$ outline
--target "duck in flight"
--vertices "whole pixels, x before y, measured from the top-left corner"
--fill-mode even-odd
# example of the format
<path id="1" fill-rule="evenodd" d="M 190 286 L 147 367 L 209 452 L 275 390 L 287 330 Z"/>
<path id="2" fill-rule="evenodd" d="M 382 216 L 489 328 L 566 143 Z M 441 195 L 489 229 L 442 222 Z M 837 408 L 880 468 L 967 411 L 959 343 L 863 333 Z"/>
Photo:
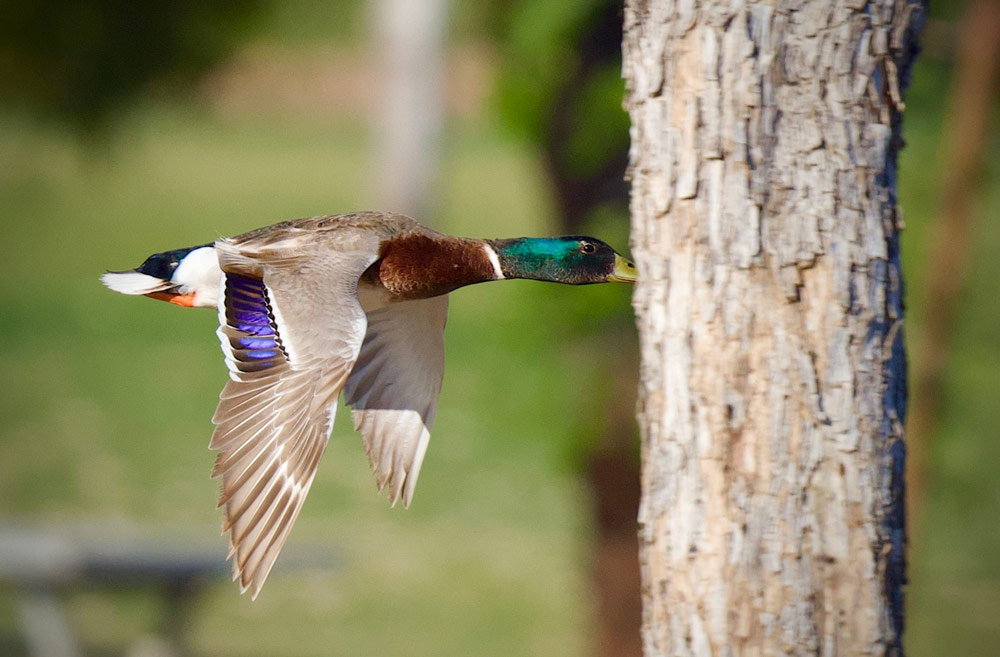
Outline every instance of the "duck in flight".
<path id="1" fill-rule="evenodd" d="M 302 506 L 331 431 L 338 398 L 342 392 L 381 490 L 387 488 L 390 501 L 410 504 L 429 440 L 444 370 L 443 335 L 450 291 L 472 283 L 517 278 L 575 284 L 636 281 L 636 267 L 601 240 L 585 236 L 483 240 L 446 236 L 400 214 L 364 212 L 287 221 L 205 245 L 154 254 L 136 269 L 103 274 L 102 281 L 108 288 L 127 295 L 143 295 L 182 306 L 216 308 L 219 315 L 218 333 L 229 375 L 213 418 L 215 428 L 209 447 L 217 452 L 212 476 L 222 478 L 219 505 L 224 511 L 223 533 L 228 532 L 233 578 L 256 598 Z"/>

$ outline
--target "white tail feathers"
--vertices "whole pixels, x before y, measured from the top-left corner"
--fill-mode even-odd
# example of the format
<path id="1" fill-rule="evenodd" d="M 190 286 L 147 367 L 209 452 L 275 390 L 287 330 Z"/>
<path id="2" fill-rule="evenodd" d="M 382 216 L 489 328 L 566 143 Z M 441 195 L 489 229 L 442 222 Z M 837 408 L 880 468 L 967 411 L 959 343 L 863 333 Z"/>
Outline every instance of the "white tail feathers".
<path id="1" fill-rule="evenodd" d="M 108 272 L 101 276 L 102 283 L 112 290 L 116 292 L 128 295 L 146 295 L 152 293 L 164 291 L 172 287 L 171 282 L 132 270 L 121 272 Z"/>

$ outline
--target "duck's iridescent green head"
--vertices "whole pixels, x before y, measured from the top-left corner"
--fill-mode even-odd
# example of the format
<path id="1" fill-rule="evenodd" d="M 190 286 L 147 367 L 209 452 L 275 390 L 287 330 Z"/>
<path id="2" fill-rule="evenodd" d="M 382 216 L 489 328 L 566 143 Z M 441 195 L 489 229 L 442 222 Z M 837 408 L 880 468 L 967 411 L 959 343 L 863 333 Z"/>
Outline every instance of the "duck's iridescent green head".
<path id="1" fill-rule="evenodd" d="M 635 265 L 601 240 L 587 236 L 564 236 L 551 238 L 521 238 L 493 240 L 488 242 L 496 252 L 504 278 L 522 278 L 571 284 L 586 284 L 608 282 L 633 282 L 637 279 Z"/>

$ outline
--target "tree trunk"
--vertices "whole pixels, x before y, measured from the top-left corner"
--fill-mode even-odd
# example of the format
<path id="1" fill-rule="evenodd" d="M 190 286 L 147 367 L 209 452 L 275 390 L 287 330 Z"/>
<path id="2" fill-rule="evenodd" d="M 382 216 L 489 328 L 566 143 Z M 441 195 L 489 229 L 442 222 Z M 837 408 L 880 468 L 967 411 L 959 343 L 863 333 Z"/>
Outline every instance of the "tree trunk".
<path id="1" fill-rule="evenodd" d="M 643 583 L 643 642 L 645 655 L 902 655 L 902 586 L 904 582 L 903 431 L 906 391 L 898 230 L 902 224 L 895 197 L 902 89 L 906 87 L 924 7 L 919 0 L 627 0 L 625 12 L 624 64 L 631 129 L 633 251 L 641 274 L 634 298 L 641 342 L 640 423 L 643 441 L 640 559 Z"/>

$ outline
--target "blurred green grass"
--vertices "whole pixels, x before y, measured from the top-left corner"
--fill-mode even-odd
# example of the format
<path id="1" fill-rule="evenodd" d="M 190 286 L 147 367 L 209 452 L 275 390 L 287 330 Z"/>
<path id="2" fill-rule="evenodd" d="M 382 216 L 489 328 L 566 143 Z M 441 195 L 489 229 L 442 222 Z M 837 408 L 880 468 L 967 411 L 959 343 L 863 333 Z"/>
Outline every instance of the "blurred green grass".
<path id="1" fill-rule="evenodd" d="M 225 376 L 214 334 L 215 315 L 112 294 L 96 280 L 102 271 L 136 266 L 150 252 L 203 242 L 287 218 L 368 207 L 368 154 L 364 126 L 249 119 L 224 122 L 192 105 L 142 107 L 131 116 L 120 137 L 96 153 L 78 148 L 70 136 L 10 114 L 0 141 L 0 207 L 4 207 L 0 331 L 0 417 L 0 520 L 128 526 L 175 532 L 201 545 L 217 537 L 216 486 L 210 479 L 209 420 Z M 240 655 L 367 654 L 581 654 L 587 641 L 585 490 L 567 465 L 565 448 L 586 410 L 574 387 L 594 380 L 594 370 L 559 343 L 563 327 L 552 308 L 561 292 L 628 309 L 628 287 L 547 290 L 530 281 L 469 288 L 454 295 L 446 336 L 448 364 L 434 436 L 412 509 L 392 509 L 378 496 L 357 436 L 342 416 L 288 547 L 327 545 L 339 564 L 331 571 L 275 571 L 256 604 L 222 581 L 199 603 L 189 635 L 196 654 Z M 440 230 L 487 236 L 550 233 L 543 179 L 529 154 L 485 127 L 457 127 L 448 140 L 441 216 L 426 219 Z M 157 601 L 147 594 L 114 595 L 91 591 L 72 596 L 72 622 L 87 644 L 99 650 L 119 651 L 139 634 L 155 629 Z M 0 634 L 15 634 L 12 614 L 0 613 Z M 0 596 L 0 611 L 12 609 L 11 591 Z"/>

